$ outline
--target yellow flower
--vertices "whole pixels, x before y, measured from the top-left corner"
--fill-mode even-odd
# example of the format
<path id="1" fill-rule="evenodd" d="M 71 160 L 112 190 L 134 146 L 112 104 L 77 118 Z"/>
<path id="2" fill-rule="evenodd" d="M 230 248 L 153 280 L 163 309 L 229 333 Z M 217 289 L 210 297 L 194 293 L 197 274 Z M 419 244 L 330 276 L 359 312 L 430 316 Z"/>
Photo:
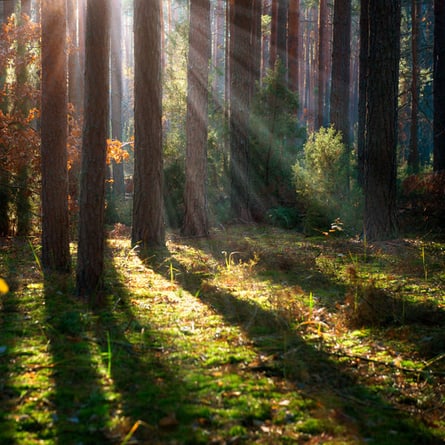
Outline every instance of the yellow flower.
<path id="1" fill-rule="evenodd" d="M 9 289 L 9 287 L 5 280 L 1 278 L 0 279 L 0 295 L 4 295 L 4 294 L 8 293 Z"/>

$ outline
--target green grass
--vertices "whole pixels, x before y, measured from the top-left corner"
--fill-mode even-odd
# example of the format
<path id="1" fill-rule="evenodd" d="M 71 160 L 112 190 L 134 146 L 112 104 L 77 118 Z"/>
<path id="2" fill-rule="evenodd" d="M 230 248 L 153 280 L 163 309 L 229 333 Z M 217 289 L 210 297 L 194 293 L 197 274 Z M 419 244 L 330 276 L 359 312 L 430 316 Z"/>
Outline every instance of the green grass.
<path id="1" fill-rule="evenodd" d="M 209 443 L 272 444 L 437 444 L 445 442 L 444 392 L 444 253 L 443 244 L 402 240 L 372 245 L 346 239 L 308 239 L 293 232 L 262 227 L 236 227 L 214 232 L 208 240 L 184 240 L 173 233 L 165 249 L 140 258 L 126 238 L 110 238 L 106 264 L 107 305 L 93 312 L 74 297 L 73 276 L 43 276 L 35 257 L 38 245 L 9 240 L 0 245 L 0 276 L 6 280 L 11 291 L 0 297 L 0 444 L 131 444 L 205 444 Z"/>

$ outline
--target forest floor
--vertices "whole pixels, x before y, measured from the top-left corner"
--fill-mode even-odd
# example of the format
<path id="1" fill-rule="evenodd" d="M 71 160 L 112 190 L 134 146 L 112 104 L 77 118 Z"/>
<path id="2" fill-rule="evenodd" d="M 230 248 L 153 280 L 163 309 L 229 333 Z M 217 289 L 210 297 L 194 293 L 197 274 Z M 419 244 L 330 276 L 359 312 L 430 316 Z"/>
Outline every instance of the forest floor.
<path id="1" fill-rule="evenodd" d="M 43 277 L 38 260 L 38 243 L 10 240 L 0 243 L 0 274 L 9 284 L 10 292 L 0 297 L 0 444 L 315 444 L 445 444 L 445 243 L 419 238 L 400 239 L 368 245 L 361 240 L 333 237 L 307 238 L 298 233 L 267 227 L 231 227 L 214 231 L 209 239 L 187 239 L 171 233 L 165 250 L 143 254 L 129 245 L 127 228 L 118 225 L 109 234 L 106 264 L 106 303 L 101 310 L 92 310 L 73 296 L 73 277 Z"/>

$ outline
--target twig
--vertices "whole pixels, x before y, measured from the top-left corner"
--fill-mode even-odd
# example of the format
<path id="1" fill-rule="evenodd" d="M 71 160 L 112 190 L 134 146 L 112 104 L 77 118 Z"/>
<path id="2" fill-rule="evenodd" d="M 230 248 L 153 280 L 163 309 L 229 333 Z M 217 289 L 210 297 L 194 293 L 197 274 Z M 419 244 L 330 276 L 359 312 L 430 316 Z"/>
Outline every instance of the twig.
<path id="1" fill-rule="evenodd" d="M 349 354 L 345 352 L 333 352 L 325 351 L 330 355 L 338 357 L 345 357 L 351 359 L 364 361 L 388 367 L 405 372 L 410 373 L 421 374 L 427 372 L 431 375 L 440 376 L 445 375 L 445 372 L 435 371 L 425 369 L 433 363 L 445 357 L 445 354 L 443 354 L 432 361 L 431 360 L 422 366 L 422 368 L 415 369 L 404 367 L 392 362 L 387 362 L 363 356 L 357 355 Z"/>

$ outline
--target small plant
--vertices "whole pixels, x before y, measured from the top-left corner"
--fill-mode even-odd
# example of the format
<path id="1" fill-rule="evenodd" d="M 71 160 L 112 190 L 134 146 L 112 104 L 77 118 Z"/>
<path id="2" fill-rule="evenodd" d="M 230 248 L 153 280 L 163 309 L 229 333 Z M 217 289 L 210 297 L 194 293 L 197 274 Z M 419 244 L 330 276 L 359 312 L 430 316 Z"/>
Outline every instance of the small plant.
<path id="1" fill-rule="evenodd" d="M 425 248 L 423 245 L 421 248 L 421 256 L 424 273 L 424 277 L 427 282 L 428 279 L 428 268 L 426 262 Z"/>
<path id="2" fill-rule="evenodd" d="M 41 275 L 43 276 L 43 268 L 38 255 L 36 249 L 30 239 L 28 239 L 28 243 L 31 249 L 33 256 L 34 260 Z"/>
<path id="3" fill-rule="evenodd" d="M 312 291 L 311 291 L 309 295 L 309 316 L 311 320 L 313 317 L 314 299 Z"/>
<path id="4" fill-rule="evenodd" d="M 235 264 L 234 260 L 234 256 L 235 254 L 239 254 L 241 252 L 234 251 L 229 253 L 226 251 L 222 251 L 223 255 L 224 255 L 225 265 L 227 271 L 230 271 L 231 269 Z"/>
<path id="5" fill-rule="evenodd" d="M 102 353 L 102 356 L 106 359 L 107 363 L 107 377 L 111 379 L 111 375 L 112 355 L 111 338 L 109 330 L 108 332 L 107 330 L 107 351 Z"/>
<path id="6" fill-rule="evenodd" d="M 180 271 L 174 267 L 172 262 L 170 262 L 169 267 L 170 282 L 173 284 L 175 279 L 175 272 L 176 272 Z"/>

